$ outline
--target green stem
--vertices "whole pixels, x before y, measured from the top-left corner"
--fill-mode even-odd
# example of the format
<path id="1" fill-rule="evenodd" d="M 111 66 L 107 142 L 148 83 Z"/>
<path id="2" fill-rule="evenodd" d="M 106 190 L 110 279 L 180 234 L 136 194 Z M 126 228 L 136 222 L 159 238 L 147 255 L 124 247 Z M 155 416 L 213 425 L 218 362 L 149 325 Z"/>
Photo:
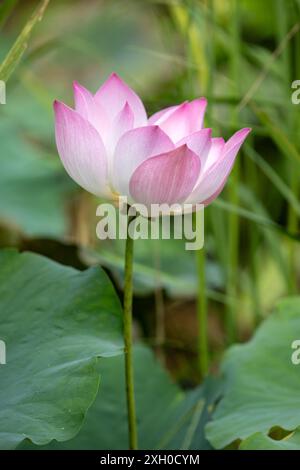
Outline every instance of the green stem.
<path id="1" fill-rule="evenodd" d="M 287 35 L 290 28 L 290 15 L 296 14 L 298 13 L 293 11 L 293 2 L 289 1 L 277 0 L 276 3 L 278 43 L 281 43 Z M 287 90 L 287 95 L 286 97 L 287 103 L 290 98 L 289 94 L 290 90 L 286 85 L 292 83 L 293 71 L 296 78 L 298 75 L 297 65 L 298 57 L 296 52 L 295 60 L 296 70 L 293 70 L 292 55 L 292 44 L 290 40 L 281 55 L 282 66 L 284 73 L 284 78 L 283 85 Z M 296 257 L 296 246 L 294 240 L 290 240 L 288 248 L 289 270 L 290 270 L 289 291 L 290 294 L 295 294 L 297 289 L 296 284 L 296 265 L 295 261 Z M 292 139 L 293 134 L 297 135 L 297 118 L 294 107 L 292 105 L 291 111 L 287 113 L 286 119 L 283 125 L 286 125 L 286 131 L 290 138 Z M 298 217 L 292 205 L 288 205 L 288 219 L 287 224 L 289 232 L 296 232 L 298 224 Z M 294 168 L 289 166 L 288 168 L 290 181 L 290 187 L 293 194 L 298 195 L 298 176 Z M 297 47 L 298 36 L 294 37 L 295 45 Z"/>
<path id="2" fill-rule="evenodd" d="M 296 245 L 294 240 L 290 240 L 288 248 L 289 266 L 290 276 L 289 287 L 289 291 L 290 295 L 297 293 L 297 273 L 296 250 Z M 298 229 L 298 217 L 294 209 L 289 204 L 288 211 L 288 229 L 290 233 L 296 233 Z M 291 190 L 296 197 L 298 197 L 298 188 L 299 184 L 298 180 L 298 176 L 296 171 L 290 171 L 290 186 Z"/>
<path id="3" fill-rule="evenodd" d="M 201 377 L 202 378 L 207 375 L 209 368 L 208 326 L 208 312 L 207 291 L 205 271 L 205 247 L 197 251 L 196 256 L 198 285 L 197 294 L 197 312 L 198 334 L 198 366 Z M 208 0 L 207 3 L 206 32 L 207 42 L 206 47 L 208 71 L 208 78 L 205 92 L 208 99 L 208 108 L 206 118 L 206 123 L 208 127 L 212 126 L 213 119 L 212 104 L 214 85 L 215 51 L 214 48 L 214 0 Z M 202 227 L 196 227 L 199 232 Z"/>
<path id="4" fill-rule="evenodd" d="M 239 217 L 233 211 L 229 217 L 228 252 L 227 294 L 233 301 L 228 304 L 226 311 L 225 325 L 227 340 L 229 344 L 235 341 L 237 333 L 236 328 L 236 313 L 237 309 L 235 300 L 237 296 L 237 286 L 239 262 L 239 240 L 240 236 L 239 229 Z M 239 90 L 240 66 L 240 46 L 239 13 L 239 6 L 237 0 L 232 0 L 232 14 L 231 29 L 232 43 L 231 66 L 231 74 L 234 85 L 234 91 Z M 238 191 L 240 179 L 240 164 L 238 159 L 235 163 L 231 178 L 231 184 L 229 187 L 229 202 L 234 205 L 238 205 L 239 199 Z M 236 127 L 238 117 L 235 109 L 233 109 L 231 119 L 233 126 Z"/>
<path id="5" fill-rule="evenodd" d="M 125 271 L 124 294 L 124 332 L 125 354 L 125 368 L 126 390 L 128 421 L 129 443 L 129 448 L 132 450 L 136 450 L 138 446 L 137 437 L 136 414 L 135 408 L 134 387 L 133 354 L 132 356 L 132 310 L 133 288 L 133 244 L 134 240 L 129 236 L 129 226 L 133 218 L 129 216 L 128 220 L 127 235 L 125 254 Z"/>
<path id="6" fill-rule="evenodd" d="M 254 228 L 249 232 L 249 260 L 250 280 L 250 284 L 251 296 L 252 302 L 254 326 L 258 326 L 262 319 L 262 311 L 260 303 L 259 287 L 258 283 L 259 275 L 259 268 L 257 256 L 257 248 L 259 240 L 259 235 L 256 227 L 252 227 Z M 247 179 L 249 186 L 255 194 L 259 194 L 259 188 L 257 182 L 257 169 L 253 160 L 247 155 L 248 158 L 245 159 L 245 172 L 247 176 Z M 253 136 L 249 136 L 248 144 L 253 146 Z"/>
<path id="7" fill-rule="evenodd" d="M 161 287 L 161 278 L 160 280 L 161 264 L 160 241 L 161 240 L 157 239 L 154 245 L 154 256 L 155 278 L 155 289 L 154 293 L 155 299 L 155 328 L 156 350 L 157 356 L 160 360 L 162 364 L 165 364 L 165 356 L 164 352 L 165 340 L 165 315 L 163 291 Z"/>
<path id="8" fill-rule="evenodd" d="M 206 376 L 208 372 L 209 364 L 208 340 L 207 335 L 207 302 L 206 291 L 205 268 L 205 252 L 203 248 L 197 252 L 197 260 L 198 282 L 197 314 L 198 330 L 198 360 L 199 370 L 202 378 Z"/>

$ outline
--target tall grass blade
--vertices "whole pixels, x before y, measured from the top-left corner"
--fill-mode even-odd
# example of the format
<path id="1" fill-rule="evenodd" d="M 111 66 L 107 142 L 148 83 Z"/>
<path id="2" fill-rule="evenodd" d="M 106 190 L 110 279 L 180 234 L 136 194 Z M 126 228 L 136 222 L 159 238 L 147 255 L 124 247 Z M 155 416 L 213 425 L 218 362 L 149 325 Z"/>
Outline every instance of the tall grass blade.
<path id="1" fill-rule="evenodd" d="M 0 80 L 7 81 L 18 64 L 27 48 L 29 38 L 30 38 L 33 29 L 37 23 L 41 20 L 48 5 L 49 0 L 42 0 L 37 8 L 23 29 L 10 50 L 4 60 L 0 66 Z"/>

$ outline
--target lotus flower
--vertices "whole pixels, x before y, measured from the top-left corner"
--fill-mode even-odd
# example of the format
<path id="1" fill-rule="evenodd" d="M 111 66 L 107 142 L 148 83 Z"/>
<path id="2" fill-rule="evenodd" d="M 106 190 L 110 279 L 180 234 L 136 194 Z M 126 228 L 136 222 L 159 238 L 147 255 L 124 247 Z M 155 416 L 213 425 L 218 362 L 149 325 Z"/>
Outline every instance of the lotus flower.
<path id="1" fill-rule="evenodd" d="M 64 167 L 73 180 L 86 190 L 98 196 L 115 200 L 119 195 L 126 196 L 130 204 L 135 202 L 145 204 L 202 203 L 206 205 L 215 199 L 221 191 L 233 166 L 235 158 L 250 129 L 246 128 L 239 130 L 226 142 L 221 138 L 213 138 L 211 129 L 203 128 L 203 121 L 207 102 L 205 98 L 200 98 L 161 110 L 148 119 L 143 103 L 136 93 L 115 74 L 112 74 L 94 95 L 78 83 L 74 83 L 75 111 L 61 102 L 55 101 L 55 128 L 57 148 Z"/>

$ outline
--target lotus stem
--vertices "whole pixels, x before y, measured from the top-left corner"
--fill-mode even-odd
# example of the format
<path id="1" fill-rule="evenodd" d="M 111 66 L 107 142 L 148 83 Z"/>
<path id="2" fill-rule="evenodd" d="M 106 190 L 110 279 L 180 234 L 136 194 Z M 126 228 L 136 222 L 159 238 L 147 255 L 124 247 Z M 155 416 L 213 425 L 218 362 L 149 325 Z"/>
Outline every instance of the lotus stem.
<path id="1" fill-rule="evenodd" d="M 124 294 L 124 332 L 125 354 L 125 370 L 126 392 L 128 419 L 129 449 L 136 450 L 138 446 L 136 415 L 134 389 L 134 378 L 133 355 L 133 350 L 132 346 L 133 342 L 132 325 L 132 310 L 133 288 L 133 248 L 134 242 L 129 233 L 129 228 L 131 221 L 135 218 L 131 217 L 128 217 L 127 236 L 125 254 L 125 271 Z"/>

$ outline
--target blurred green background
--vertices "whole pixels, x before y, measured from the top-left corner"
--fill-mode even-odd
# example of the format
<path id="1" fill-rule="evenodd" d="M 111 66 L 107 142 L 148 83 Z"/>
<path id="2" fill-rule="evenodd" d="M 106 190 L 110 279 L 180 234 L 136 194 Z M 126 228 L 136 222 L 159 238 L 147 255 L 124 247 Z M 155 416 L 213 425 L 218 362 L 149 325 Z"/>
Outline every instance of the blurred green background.
<path id="1" fill-rule="evenodd" d="M 224 348 L 232 340 L 245 341 L 269 312 L 278 298 L 297 292 L 299 285 L 299 241 L 298 220 L 300 212 L 299 194 L 300 142 L 299 134 L 300 108 L 291 101 L 293 80 L 300 79 L 300 0 L 268 0 L 114 1 L 88 0 L 63 1 L 51 0 L 41 22 L 36 25 L 24 56 L 7 82 L 6 105 L 0 105 L 0 247 L 14 246 L 43 254 L 50 258 L 83 269 L 98 262 L 108 271 L 121 296 L 124 243 L 116 241 L 101 242 L 95 238 L 97 200 L 77 187 L 65 173 L 58 157 L 54 139 L 52 102 L 57 98 L 73 106 L 72 83 L 75 79 L 94 92 L 112 71 L 116 72 L 141 95 L 149 115 L 163 107 L 204 95 L 210 100 L 205 125 L 213 128 L 213 135 L 227 138 L 238 128 L 251 126 L 253 131 L 238 159 L 235 169 L 221 197 L 205 210 L 206 293 L 209 315 L 209 339 L 214 369 Z M 197 273 L 195 253 L 186 251 L 181 241 L 175 240 L 137 241 L 135 257 L 135 294 L 134 303 L 135 335 L 153 346 L 174 377 L 185 386 L 199 381 L 196 364 L 197 336 L 196 319 Z M 38 3 L 33 1 L 18 2 L 5 20 L 1 31 L 0 58 L 4 57 Z"/>

